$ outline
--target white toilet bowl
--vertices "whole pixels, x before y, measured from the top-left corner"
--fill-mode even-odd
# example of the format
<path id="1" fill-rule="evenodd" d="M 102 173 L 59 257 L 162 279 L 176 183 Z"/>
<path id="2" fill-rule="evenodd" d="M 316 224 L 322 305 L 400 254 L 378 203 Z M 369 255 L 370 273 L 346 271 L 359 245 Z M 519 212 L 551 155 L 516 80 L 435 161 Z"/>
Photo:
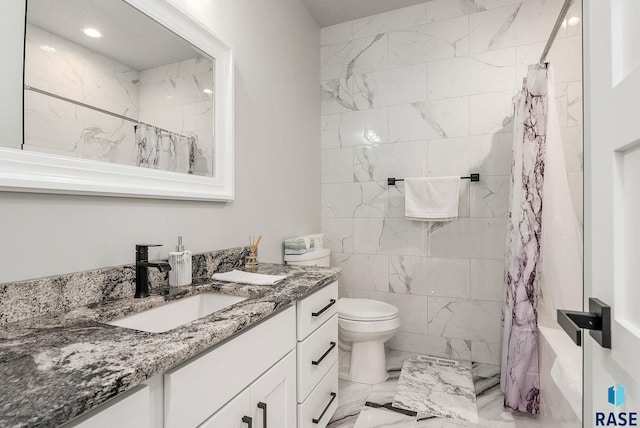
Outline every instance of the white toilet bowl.
<path id="1" fill-rule="evenodd" d="M 384 345 L 398 330 L 400 326 L 399 311 L 395 306 L 379 301 L 367 299 L 340 298 L 338 305 L 339 347 L 341 351 L 339 354 L 340 378 L 360 383 L 373 384 L 384 382 L 388 377 Z"/>

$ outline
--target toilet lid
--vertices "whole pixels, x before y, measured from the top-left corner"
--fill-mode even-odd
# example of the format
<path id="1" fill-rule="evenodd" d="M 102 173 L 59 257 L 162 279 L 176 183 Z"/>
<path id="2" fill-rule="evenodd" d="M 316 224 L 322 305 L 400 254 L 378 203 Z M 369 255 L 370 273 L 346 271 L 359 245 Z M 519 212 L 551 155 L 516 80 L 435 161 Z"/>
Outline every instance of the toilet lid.
<path id="1" fill-rule="evenodd" d="M 338 310 L 339 318 L 357 321 L 379 321 L 392 319 L 398 316 L 399 310 L 393 305 L 380 301 L 369 299 L 347 298 L 340 298 L 338 304 Z"/>

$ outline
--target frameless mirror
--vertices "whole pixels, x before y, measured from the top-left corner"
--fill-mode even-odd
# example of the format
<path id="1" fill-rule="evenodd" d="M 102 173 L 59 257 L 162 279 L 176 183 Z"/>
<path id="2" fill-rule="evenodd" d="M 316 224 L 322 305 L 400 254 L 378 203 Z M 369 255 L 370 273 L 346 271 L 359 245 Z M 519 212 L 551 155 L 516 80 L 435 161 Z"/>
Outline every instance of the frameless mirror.
<path id="1" fill-rule="evenodd" d="M 37 187 L 31 181 L 17 186 L 26 190 L 195 199 L 228 200 L 233 198 L 232 63 L 231 50 L 208 30 L 168 2 L 144 0 L 28 0 L 25 36 L 24 87 L 24 127 L 20 155 L 9 149 L 0 151 L 0 164 L 4 162 L 37 181 L 48 181 Z M 0 173 L 0 188 L 12 184 L 20 177 Z"/>

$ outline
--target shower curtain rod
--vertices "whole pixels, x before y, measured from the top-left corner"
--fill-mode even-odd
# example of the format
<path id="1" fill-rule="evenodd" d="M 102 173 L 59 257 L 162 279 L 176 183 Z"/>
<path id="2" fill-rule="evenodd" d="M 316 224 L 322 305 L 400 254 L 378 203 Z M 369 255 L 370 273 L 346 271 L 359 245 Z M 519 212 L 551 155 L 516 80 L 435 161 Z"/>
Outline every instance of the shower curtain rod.
<path id="1" fill-rule="evenodd" d="M 545 46 L 539 61 L 540 64 L 544 64 L 547 56 L 554 42 L 558 32 L 570 7 L 574 0 L 565 0 L 559 15 L 551 32 L 548 40 Z"/>
<path id="2" fill-rule="evenodd" d="M 122 115 L 106 110 L 78 101 L 52 93 L 29 85 L 25 84 L 23 89 L 28 90 L 52 97 L 64 101 L 74 104 L 99 112 L 124 120 L 137 124 L 149 126 L 159 130 L 161 132 L 169 133 L 187 138 L 194 138 L 158 127 L 154 125 L 150 124 Z"/>

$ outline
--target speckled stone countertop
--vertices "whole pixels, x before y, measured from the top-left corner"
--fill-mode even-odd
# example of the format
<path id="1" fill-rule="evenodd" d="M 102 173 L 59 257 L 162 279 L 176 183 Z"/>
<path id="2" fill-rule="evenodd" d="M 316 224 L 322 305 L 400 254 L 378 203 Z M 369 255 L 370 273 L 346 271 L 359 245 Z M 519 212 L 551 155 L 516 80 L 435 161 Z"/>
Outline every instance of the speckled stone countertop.
<path id="1" fill-rule="evenodd" d="M 144 299 L 126 298 L 79 307 L 57 314 L 49 314 L 0 325 L 0 427 L 58 426 L 123 392 L 250 327 L 260 321 L 336 280 L 341 269 L 261 264 L 256 272 L 270 274 L 284 274 L 288 277 L 274 286 L 259 286 L 219 282 L 208 279 L 195 280 L 193 286 L 179 287 L 161 287 L 152 291 L 157 294 Z M 150 333 L 107 325 L 106 322 L 166 303 L 171 300 L 207 291 L 215 291 L 249 298 L 244 301 L 164 333 Z"/>

